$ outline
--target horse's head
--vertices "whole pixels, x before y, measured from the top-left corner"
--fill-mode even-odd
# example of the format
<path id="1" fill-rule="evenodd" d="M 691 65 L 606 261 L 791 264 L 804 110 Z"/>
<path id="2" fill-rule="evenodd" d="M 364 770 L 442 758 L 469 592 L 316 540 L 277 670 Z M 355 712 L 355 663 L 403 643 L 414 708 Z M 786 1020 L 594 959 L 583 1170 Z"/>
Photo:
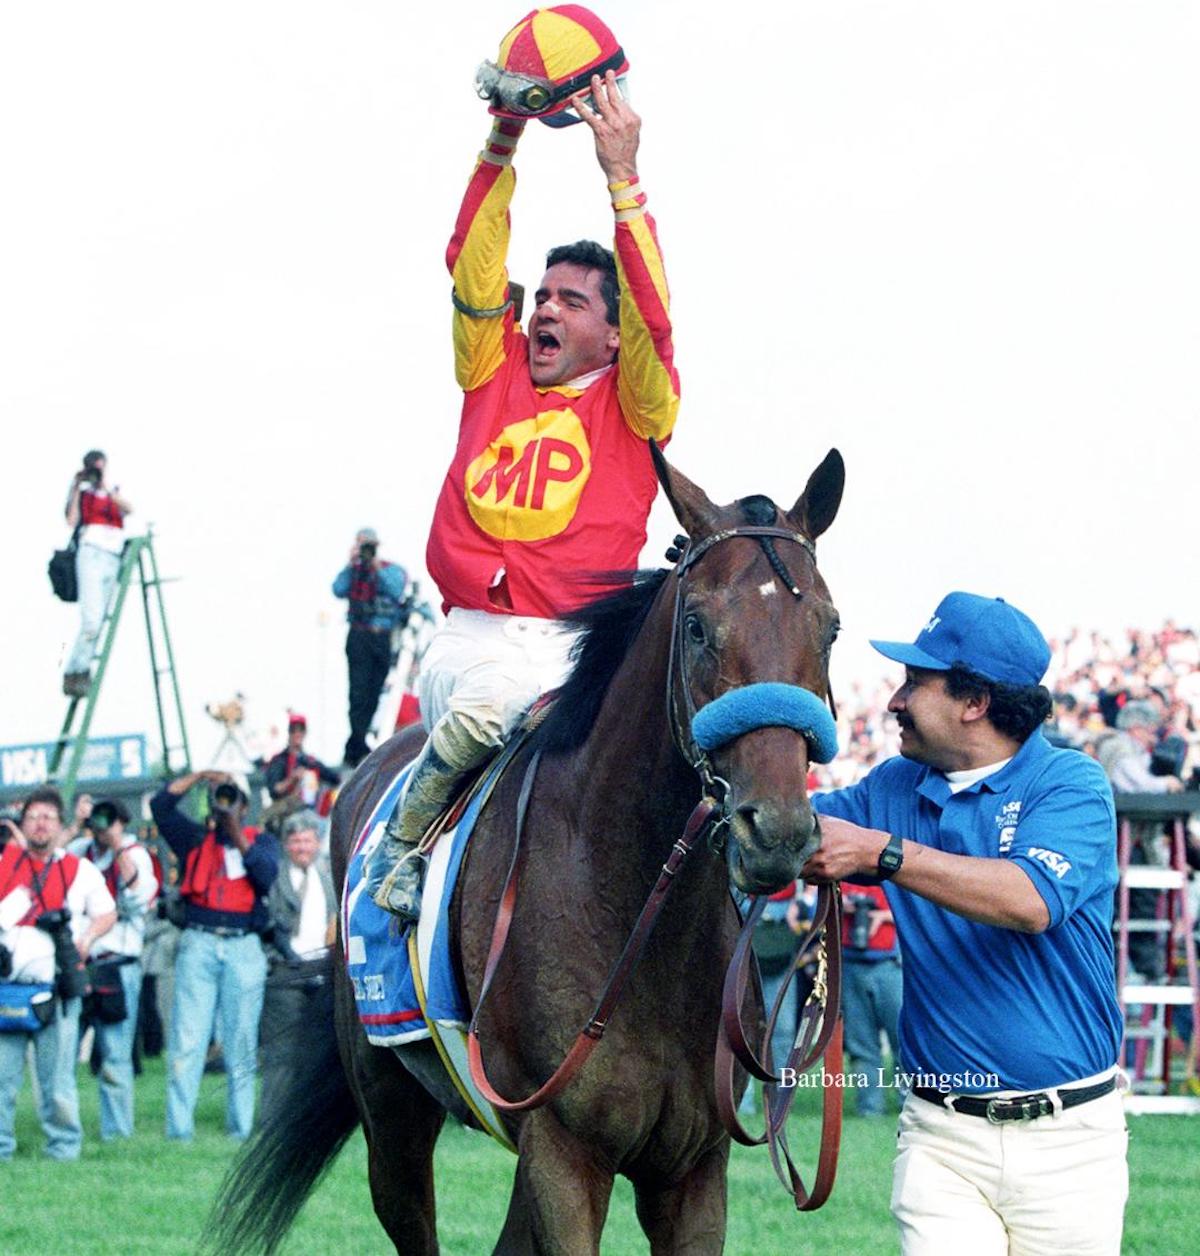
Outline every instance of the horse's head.
<path id="1" fill-rule="evenodd" d="M 838 615 L 816 565 L 814 542 L 831 525 L 841 501 L 845 465 L 836 449 L 827 454 L 790 510 L 781 510 L 766 497 L 750 497 L 720 508 L 652 449 L 659 478 L 688 540 L 672 578 L 676 591 L 669 703 L 676 742 L 713 793 L 722 794 L 729 821 L 731 877 L 738 888 L 752 895 L 777 890 L 795 878 L 820 841 L 806 786 L 809 761 L 828 761 L 836 747 L 835 727 L 828 708 L 830 651 L 839 629 Z"/>

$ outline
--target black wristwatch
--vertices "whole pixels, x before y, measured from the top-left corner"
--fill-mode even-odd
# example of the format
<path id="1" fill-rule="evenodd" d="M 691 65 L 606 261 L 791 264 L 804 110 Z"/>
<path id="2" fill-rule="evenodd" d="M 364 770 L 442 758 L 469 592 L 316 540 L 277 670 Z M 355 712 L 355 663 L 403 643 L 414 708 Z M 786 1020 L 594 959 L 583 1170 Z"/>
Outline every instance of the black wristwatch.
<path id="1" fill-rule="evenodd" d="M 903 863 L 903 839 L 896 835 L 891 835 L 887 844 L 879 856 L 877 863 L 877 875 L 880 880 L 887 880 L 894 876 L 901 868 Z"/>

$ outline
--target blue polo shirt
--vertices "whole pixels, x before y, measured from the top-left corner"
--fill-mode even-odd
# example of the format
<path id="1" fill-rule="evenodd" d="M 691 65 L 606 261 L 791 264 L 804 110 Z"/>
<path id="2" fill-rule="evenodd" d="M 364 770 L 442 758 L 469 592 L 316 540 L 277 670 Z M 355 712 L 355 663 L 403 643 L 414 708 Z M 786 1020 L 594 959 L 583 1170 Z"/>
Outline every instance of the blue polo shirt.
<path id="1" fill-rule="evenodd" d="M 956 855 L 1013 860 L 1027 873 L 1046 904 L 1051 924 L 1041 935 L 975 923 L 891 883 L 885 885 L 904 957 L 902 1010 L 898 1027 L 902 1071 L 924 1074 L 916 1083 L 964 1093 L 1001 1089 L 1036 1090 L 1100 1073 L 1116 1063 L 1123 1021 L 1116 996 L 1111 926 L 1117 877 L 1115 811 L 1110 788 L 1100 765 L 1080 752 L 1053 748 L 1038 730 L 1003 768 L 954 795 L 943 773 L 899 757 L 885 762 L 852 788 L 813 797 L 813 809 Z"/>

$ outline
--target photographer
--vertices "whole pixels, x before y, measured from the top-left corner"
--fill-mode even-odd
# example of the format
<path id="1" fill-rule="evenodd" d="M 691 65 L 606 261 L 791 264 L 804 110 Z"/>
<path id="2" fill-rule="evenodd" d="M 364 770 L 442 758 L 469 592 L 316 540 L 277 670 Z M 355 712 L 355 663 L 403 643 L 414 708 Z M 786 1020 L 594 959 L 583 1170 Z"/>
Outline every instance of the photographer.
<path id="1" fill-rule="evenodd" d="M 124 519 L 132 510 L 130 503 L 122 497 L 118 487 L 110 489 L 105 484 L 106 456 L 102 451 L 92 450 L 84 455 L 82 468 L 74 474 L 65 509 L 67 524 L 78 531 L 76 568 L 81 624 L 80 631 L 65 666 L 63 690 L 69 697 L 86 696 L 90 682 L 90 670 L 103 617 L 116 585 L 125 538 Z"/>
<path id="2" fill-rule="evenodd" d="M 326 863 L 320 858 L 319 817 L 311 810 L 301 810 L 285 819 L 282 839 L 284 859 L 267 903 L 270 922 L 267 951 L 269 967 L 261 1020 L 262 1078 L 259 1121 L 268 1121 L 277 1110 L 292 1075 L 306 1054 L 306 1029 L 311 1021 L 310 1005 L 329 974 L 329 948 L 334 938 L 336 903 L 334 889 Z"/>
<path id="3" fill-rule="evenodd" d="M 370 751 L 366 737 L 391 665 L 391 641 L 393 629 L 401 625 L 407 610 L 406 594 L 407 576 L 404 568 L 378 557 L 379 537 L 373 528 L 361 528 L 356 535 L 348 563 L 335 578 L 331 589 L 336 597 L 348 599 L 347 619 L 349 626 L 346 644 L 349 678 L 349 709 L 350 735 L 345 745 L 344 760 L 348 766 L 355 767 Z"/>
<path id="4" fill-rule="evenodd" d="M 100 1137 L 104 1141 L 132 1137 L 134 1124 L 133 1046 L 137 1026 L 142 974 L 141 960 L 148 917 L 159 887 L 150 853 L 126 830 L 132 816 L 121 801 L 114 799 L 95 802 L 85 823 L 90 835 L 76 840 L 71 850 L 97 868 L 116 903 L 117 921 L 96 947 L 91 958 L 94 989 L 87 1018 L 94 1024 L 100 1057 L 99 1086 Z"/>
<path id="5" fill-rule="evenodd" d="M 898 1026 L 902 989 L 902 971 L 894 921 L 885 893 L 881 886 L 843 885 L 842 892 L 844 909 L 843 926 L 843 957 L 844 969 L 842 999 L 846 1050 L 853 1061 L 856 1073 L 864 1074 L 867 1083 L 856 1088 L 856 1109 L 859 1117 L 883 1116 L 885 1103 L 880 1033 L 886 1034 L 894 1070 L 898 1057 Z"/>
<path id="6" fill-rule="evenodd" d="M 286 747 L 268 761 L 264 770 L 264 781 L 272 800 L 271 812 L 276 816 L 318 804 L 322 785 L 330 787 L 340 784 L 340 774 L 304 750 L 304 741 L 307 734 L 307 722 L 304 715 L 292 711 L 288 721 L 288 739 Z M 264 816 L 264 821 L 277 833 L 279 827 Z"/>
<path id="7" fill-rule="evenodd" d="M 95 866 L 59 849 L 64 817 L 63 800 L 56 789 L 45 787 L 33 791 L 23 802 L 19 826 L 3 821 L 8 839 L 0 850 L 0 980 L 39 988 L 38 994 L 55 993 L 39 1005 L 46 1015 L 41 1028 L 9 1028 L 0 1034 L 0 1160 L 11 1159 L 16 1147 L 14 1123 L 16 1100 L 22 1084 L 26 1051 L 31 1045 L 38 1082 L 38 1112 L 46 1138 L 45 1155 L 56 1160 L 78 1160 L 82 1143 L 76 1080 L 76 1067 L 81 997 L 87 987 L 83 964 L 97 942 L 118 921 L 114 901 Z"/>
<path id="8" fill-rule="evenodd" d="M 184 869 L 180 887 L 185 915 L 176 963 L 174 998 L 168 1046 L 168 1087 L 166 1129 L 168 1138 L 191 1140 L 194 1128 L 194 1112 L 209 1043 L 218 1020 L 227 1069 L 227 1131 L 239 1140 L 249 1136 L 254 1114 L 257 1041 L 266 969 L 261 935 L 267 926 L 266 899 L 278 871 L 279 847 L 273 835 L 244 825 L 250 790 L 244 779 L 210 770 L 185 774 L 158 792 L 150 802 L 152 817 Z M 208 819 L 201 825 L 178 809 L 184 796 L 200 782 L 208 786 Z"/>

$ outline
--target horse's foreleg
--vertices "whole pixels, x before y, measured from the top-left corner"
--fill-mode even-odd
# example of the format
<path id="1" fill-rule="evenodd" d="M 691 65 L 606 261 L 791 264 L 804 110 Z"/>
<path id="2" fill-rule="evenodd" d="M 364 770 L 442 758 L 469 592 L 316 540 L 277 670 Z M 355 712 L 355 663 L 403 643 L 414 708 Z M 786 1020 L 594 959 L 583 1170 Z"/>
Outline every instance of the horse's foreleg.
<path id="1" fill-rule="evenodd" d="M 642 1179 L 634 1183 L 637 1216 L 650 1243 L 651 1256 L 699 1256 L 722 1252 L 725 1242 L 727 1197 L 726 1179 L 729 1151 L 729 1141 L 724 1141 L 700 1159 L 687 1176 L 671 1186 L 662 1186 Z"/>
<path id="2" fill-rule="evenodd" d="M 613 1174 L 597 1164 L 581 1143 L 561 1125 L 549 1109 L 540 1109 L 525 1119 L 518 1140 L 519 1159 L 506 1223 L 495 1251 L 496 1256 L 596 1256 L 613 1186 Z"/>

